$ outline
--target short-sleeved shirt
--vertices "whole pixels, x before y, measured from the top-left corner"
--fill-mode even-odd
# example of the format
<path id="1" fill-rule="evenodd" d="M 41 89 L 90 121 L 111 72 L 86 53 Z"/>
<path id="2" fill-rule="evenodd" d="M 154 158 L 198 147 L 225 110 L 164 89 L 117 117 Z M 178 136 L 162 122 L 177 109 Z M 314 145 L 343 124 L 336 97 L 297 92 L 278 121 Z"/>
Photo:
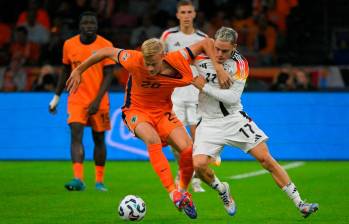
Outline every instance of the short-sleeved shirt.
<path id="1" fill-rule="evenodd" d="M 171 95 L 175 87 L 179 87 L 189 85 L 193 77 L 191 71 L 190 64 L 193 59 L 191 50 L 188 48 L 177 51 L 168 53 L 164 59 L 173 69 L 177 71 L 176 73 L 169 75 L 164 74 L 150 75 L 145 67 L 142 53 L 138 51 L 128 50 L 121 50 L 117 56 L 119 62 L 130 74 L 126 89 L 125 100 L 125 104 L 123 108 L 140 108 L 143 110 L 150 110 L 153 108 L 162 108 L 171 110 L 172 106 Z"/>
<path id="2" fill-rule="evenodd" d="M 82 106 L 88 106 L 96 97 L 103 79 L 103 70 L 104 66 L 115 64 L 113 60 L 109 59 L 105 59 L 87 69 L 82 75 L 82 79 L 78 89 L 77 89 L 76 93 L 70 94 L 68 97 L 68 104 L 78 104 Z M 96 39 L 93 43 L 89 44 L 85 44 L 81 43 L 80 39 L 80 35 L 77 35 L 65 41 L 63 49 L 63 64 L 71 65 L 72 70 L 77 67 L 77 66 L 101 48 L 112 47 L 112 43 L 109 41 L 98 35 Z M 107 93 L 106 93 L 101 100 L 100 109 L 109 109 L 109 101 Z"/>

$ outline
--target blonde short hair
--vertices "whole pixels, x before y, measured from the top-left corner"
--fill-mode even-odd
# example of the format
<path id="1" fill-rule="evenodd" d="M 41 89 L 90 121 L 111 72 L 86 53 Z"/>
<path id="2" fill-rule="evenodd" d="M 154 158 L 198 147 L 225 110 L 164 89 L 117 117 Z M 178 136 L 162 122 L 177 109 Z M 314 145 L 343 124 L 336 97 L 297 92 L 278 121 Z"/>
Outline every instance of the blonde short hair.
<path id="1" fill-rule="evenodd" d="M 160 39 L 156 38 L 152 38 L 143 42 L 141 49 L 142 53 L 145 58 L 151 57 L 157 54 L 165 52 L 164 51 L 164 46 Z"/>
<path id="2" fill-rule="evenodd" d="M 237 43 L 238 35 L 238 34 L 234 29 L 227 27 L 222 26 L 219 30 L 218 29 L 215 35 L 215 39 L 229 42 L 233 45 Z"/>

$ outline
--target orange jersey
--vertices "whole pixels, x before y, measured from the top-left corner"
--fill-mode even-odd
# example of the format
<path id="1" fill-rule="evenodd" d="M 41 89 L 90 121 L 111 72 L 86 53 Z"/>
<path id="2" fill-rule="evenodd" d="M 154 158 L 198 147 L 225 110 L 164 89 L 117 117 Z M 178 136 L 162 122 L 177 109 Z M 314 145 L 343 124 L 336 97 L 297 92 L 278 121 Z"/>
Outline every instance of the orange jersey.
<path id="1" fill-rule="evenodd" d="M 105 59 L 87 69 L 82 75 L 82 79 L 79 87 L 76 92 L 68 96 L 68 104 L 78 104 L 82 106 L 88 106 L 96 97 L 103 79 L 103 66 L 115 64 L 113 60 L 109 59 Z M 96 39 L 93 43 L 85 45 L 80 40 L 80 35 L 77 35 L 65 41 L 63 49 L 63 64 L 70 64 L 72 69 L 76 68 L 77 66 L 98 50 L 105 47 L 112 47 L 112 43 L 102 37 L 98 35 Z M 109 109 L 109 101 L 107 93 L 103 97 L 99 109 Z"/>
<path id="2" fill-rule="evenodd" d="M 189 85 L 192 79 L 192 72 L 190 66 L 192 59 L 192 53 L 189 48 L 185 48 L 178 51 L 168 53 L 164 59 L 173 69 L 177 71 L 176 73 L 172 75 L 159 74 L 151 76 L 145 68 L 142 52 L 131 50 L 121 50 L 117 57 L 119 62 L 130 74 L 130 75 L 127 85 L 125 99 L 125 104 L 123 108 L 140 108 L 144 110 L 149 109 L 157 109 L 162 108 L 171 110 L 172 106 L 171 97 L 173 91 L 175 87 L 179 87 Z"/>

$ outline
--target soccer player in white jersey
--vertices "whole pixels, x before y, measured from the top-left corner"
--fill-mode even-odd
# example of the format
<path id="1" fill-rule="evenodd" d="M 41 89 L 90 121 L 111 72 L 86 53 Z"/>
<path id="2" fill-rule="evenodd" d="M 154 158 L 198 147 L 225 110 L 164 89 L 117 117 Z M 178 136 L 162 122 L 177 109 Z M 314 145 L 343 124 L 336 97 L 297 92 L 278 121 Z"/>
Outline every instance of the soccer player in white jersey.
<path id="1" fill-rule="evenodd" d="M 218 192 L 229 215 L 234 215 L 236 211 L 235 202 L 231 196 L 228 183 L 220 181 L 208 165 L 210 161 L 218 156 L 225 145 L 235 146 L 254 157 L 267 170 L 271 173 L 272 177 L 276 183 L 289 197 L 294 203 L 305 218 L 318 209 L 318 204 L 314 203 L 307 203 L 302 200 L 298 191 L 295 185 L 290 179 L 287 173 L 271 155 L 265 142 L 268 138 L 265 133 L 261 130 L 243 110 L 240 99 L 249 71 L 248 63 L 239 53 L 236 49 L 237 34 L 232 28 L 222 27 L 216 32 L 214 46 L 215 46 L 216 62 L 223 64 L 224 69 L 230 74 L 233 83 L 229 89 L 221 89 L 217 83 L 216 74 L 211 62 L 207 57 L 203 55 L 197 58 L 196 65 L 200 75 L 194 79 L 193 85 L 200 90 L 199 99 L 199 106 L 198 110 L 202 117 L 201 123 L 197 127 L 193 153 L 193 161 L 196 174 L 206 183 Z"/>
<path id="2" fill-rule="evenodd" d="M 192 2 L 188 0 L 180 0 L 177 5 L 177 11 L 176 15 L 179 22 L 179 26 L 168 29 L 162 33 L 161 39 L 165 45 L 166 51 L 175 51 L 189 46 L 202 40 L 208 36 L 194 27 L 193 21 L 196 15 L 195 8 Z M 198 96 L 199 92 L 193 85 L 175 88 L 175 89 L 172 95 L 173 110 L 177 116 L 185 126 L 189 126 L 191 136 L 194 140 L 196 126 L 199 120 L 197 113 Z M 194 192 L 202 192 L 206 191 L 201 187 L 201 180 L 194 175 L 192 181 L 192 187 Z M 195 67 L 191 65 L 193 74 L 196 77 L 197 72 Z M 176 150 L 172 150 L 175 156 L 178 161 L 178 154 Z M 177 174 L 176 180 L 179 179 Z"/>

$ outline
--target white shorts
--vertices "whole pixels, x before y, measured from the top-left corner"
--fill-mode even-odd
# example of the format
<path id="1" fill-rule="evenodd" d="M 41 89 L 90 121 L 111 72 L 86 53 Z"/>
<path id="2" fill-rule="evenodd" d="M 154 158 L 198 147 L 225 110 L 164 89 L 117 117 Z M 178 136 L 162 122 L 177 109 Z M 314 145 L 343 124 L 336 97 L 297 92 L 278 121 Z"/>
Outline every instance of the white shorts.
<path id="1" fill-rule="evenodd" d="M 260 143 L 268 139 L 267 135 L 248 117 L 246 113 L 242 112 L 237 112 L 222 118 L 210 119 L 203 119 L 196 129 L 195 142 L 194 141 L 193 155 L 197 155 L 202 154 L 207 155 L 213 158 L 217 158 L 225 145 L 233 146 L 241 149 L 246 153 Z"/>
<path id="2" fill-rule="evenodd" d="M 173 110 L 177 117 L 183 124 L 184 126 L 193 125 L 197 125 L 198 121 L 199 121 L 199 117 L 197 113 L 197 104 L 193 103 L 191 104 L 187 103 L 189 104 L 173 104 Z"/>

